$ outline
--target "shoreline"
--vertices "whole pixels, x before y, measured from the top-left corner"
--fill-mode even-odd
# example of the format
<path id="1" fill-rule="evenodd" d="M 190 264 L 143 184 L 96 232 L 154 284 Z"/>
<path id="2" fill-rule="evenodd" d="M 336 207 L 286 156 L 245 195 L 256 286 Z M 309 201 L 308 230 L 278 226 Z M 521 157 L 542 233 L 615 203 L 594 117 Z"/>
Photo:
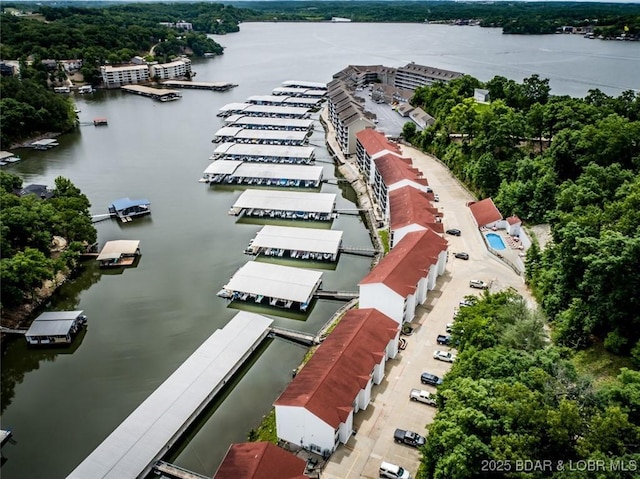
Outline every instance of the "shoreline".
<path id="1" fill-rule="evenodd" d="M 25 139 L 20 142 L 11 144 L 8 148 L 8 150 L 20 149 L 25 148 L 30 148 L 30 146 L 34 141 L 38 141 L 43 139 L 54 138 L 61 136 L 65 132 L 48 132 Z"/>

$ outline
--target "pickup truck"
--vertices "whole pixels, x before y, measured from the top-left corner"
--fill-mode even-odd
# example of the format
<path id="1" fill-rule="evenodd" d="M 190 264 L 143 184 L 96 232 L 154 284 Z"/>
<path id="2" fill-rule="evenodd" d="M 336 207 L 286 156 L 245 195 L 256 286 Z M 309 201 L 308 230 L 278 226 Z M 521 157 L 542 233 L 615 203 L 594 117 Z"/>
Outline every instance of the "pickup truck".
<path id="1" fill-rule="evenodd" d="M 396 429 L 394 434 L 394 438 L 397 443 L 401 443 L 406 444 L 413 447 L 419 447 L 425 445 L 425 437 L 422 436 L 414 432 L 402 430 L 403 429 Z"/>
<path id="2" fill-rule="evenodd" d="M 451 335 L 447 334 L 443 335 L 444 334 L 441 334 L 437 336 L 437 344 L 442 345 L 449 345 L 451 342 Z"/>
<path id="3" fill-rule="evenodd" d="M 424 403 L 431 406 L 436 406 L 436 401 L 434 395 L 428 391 L 416 389 L 412 389 L 410 393 L 410 400 Z"/>

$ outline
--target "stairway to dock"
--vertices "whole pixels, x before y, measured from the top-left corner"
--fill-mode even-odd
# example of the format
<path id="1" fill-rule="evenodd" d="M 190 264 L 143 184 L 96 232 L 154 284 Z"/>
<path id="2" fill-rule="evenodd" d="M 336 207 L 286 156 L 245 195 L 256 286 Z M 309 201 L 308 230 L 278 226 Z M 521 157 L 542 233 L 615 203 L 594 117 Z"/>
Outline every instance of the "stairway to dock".
<path id="1" fill-rule="evenodd" d="M 289 340 L 303 345 L 310 346 L 315 344 L 319 344 L 319 340 L 317 336 L 312 334 L 284 328 L 274 327 L 270 327 L 270 336 L 274 336 Z"/>
<path id="2" fill-rule="evenodd" d="M 372 248 L 345 247 L 340 247 L 340 252 L 343 253 L 356 255 L 370 257 L 375 257 L 379 252 Z"/>
<path id="3" fill-rule="evenodd" d="M 176 465 L 162 461 L 159 461 L 154 464 L 153 471 L 156 473 L 175 479 L 210 479 L 209 477 L 193 472 Z"/>
<path id="4" fill-rule="evenodd" d="M 317 290 L 313 297 L 320 299 L 328 299 L 341 300 L 348 301 L 359 297 L 359 291 L 351 291 L 321 290 Z"/>

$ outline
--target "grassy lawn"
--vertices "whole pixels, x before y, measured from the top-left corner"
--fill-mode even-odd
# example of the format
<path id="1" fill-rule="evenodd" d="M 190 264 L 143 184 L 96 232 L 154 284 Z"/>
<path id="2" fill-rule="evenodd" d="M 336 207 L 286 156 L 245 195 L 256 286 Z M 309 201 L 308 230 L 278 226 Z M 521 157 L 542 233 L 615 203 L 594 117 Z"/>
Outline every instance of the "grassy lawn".
<path id="1" fill-rule="evenodd" d="M 626 367 L 632 369 L 636 369 L 629 358 L 620 357 L 607 352 L 601 343 L 593 346 L 586 350 L 580 351 L 575 354 L 572 360 L 576 368 L 580 373 L 592 376 L 596 385 L 600 385 L 607 382 L 613 381 L 618 375 L 621 368 Z"/>
<path id="2" fill-rule="evenodd" d="M 389 252 L 390 248 L 389 241 L 389 230 L 383 229 L 385 230 L 378 230 L 378 234 L 384 249 L 384 255 L 385 255 Z"/>
<path id="3" fill-rule="evenodd" d="M 272 409 L 263 419 L 257 429 L 252 429 L 248 435 L 248 440 L 253 442 L 260 441 L 266 441 L 274 444 L 278 443 L 276 427 L 276 422 L 275 409 Z"/>

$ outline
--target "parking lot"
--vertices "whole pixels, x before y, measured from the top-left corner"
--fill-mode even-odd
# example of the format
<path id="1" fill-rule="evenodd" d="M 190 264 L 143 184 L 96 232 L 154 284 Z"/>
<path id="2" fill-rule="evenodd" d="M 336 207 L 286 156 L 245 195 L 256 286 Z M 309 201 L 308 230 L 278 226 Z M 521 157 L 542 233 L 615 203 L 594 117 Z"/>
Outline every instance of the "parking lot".
<path id="1" fill-rule="evenodd" d="M 362 91 L 355 92 L 356 96 L 366 99 L 365 100 L 364 109 L 376 115 L 378 122 L 375 129 L 382 132 L 386 135 L 392 138 L 398 138 L 405 123 L 412 121 L 410 118 L 402 116 L 393 110 L 392 106 L 386 103 L 377 103 L 371 100 L 370 94 L 371 92 L 367 87 Z"/>
<path id="2" fill-rule="evenodd" d="M 469 281 L 474 278 L 489 283 L 491 292 L 512 287 L 533 303 L 521 277 L 488 252 L 466 204 L 474 199 L 439 161 L 412 148 L 402 146 L 404 156 L 412 158 L 414 166 L 422 171 L 432 188 L 440 197 L 440 202 L 435 204 L 444 212 L 444 229 L 455 228 L 462 230 L 460 236 L 446 235 L 449 245 L 449 258 L 445 273 L 439 278 L 435 289 L 429 292 L 427 300 L 418 310 L 414 320 L 415 332 L 410 336 L 403 336 L 407 341 L 408 347 L 387 364 L 386 375 L 382 383 L 373 388 L 371 402 L 366 410 L 357 413 L 354 420 L 355 434 L 333 454 L 321 477 L 335 479 L 378 478 L 378 469 L 382 460 L 405 467 L 414 477 L 419 465 L 419 452 L 410 446 L 394 443 L 394 430 L 400 428 L 426 435 L 425 425 L 432 421 L 436 411 L 433 407 L 409 399 L 410 389 L 415 388 L 436 391 L 434 387 L 420 384 L 420 376 L 425 370 L 441 377 L 448 371 L 451 364 L 433 359 L 433 352 L 437 349 L 450 350 L 436 343 L 436 335 L 445 333 L 446 324 L 453 321 L 453 313 L 465 295 L 481 295 L 483 290 L 469 287 Z M 468 252 L 469 260 L 456 259 L 455 252 Z M 404 120 L 387 105 L 378 105 Z"/>

